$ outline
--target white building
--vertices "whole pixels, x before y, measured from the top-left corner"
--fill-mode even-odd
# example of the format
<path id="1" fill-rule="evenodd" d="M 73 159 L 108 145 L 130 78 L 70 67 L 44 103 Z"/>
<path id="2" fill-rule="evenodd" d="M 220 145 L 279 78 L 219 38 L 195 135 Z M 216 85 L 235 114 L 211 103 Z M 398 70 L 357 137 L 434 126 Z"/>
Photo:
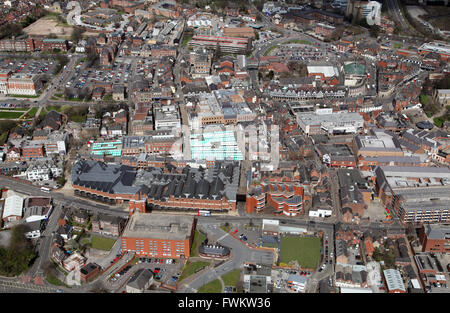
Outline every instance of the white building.
<path id="1" fill-rule="evenodd" d="M 446 105 L 450 105 L 450 89 L 437 89 L 436 92 L 436 97 L 441 105 L 446 106 Z"/>
<path id="2" fill-rule="evenodd" d="M 78 44 L 75 49 L 75 51 L 79 53 L 83 53 L 85 52 L 85 48 L 87 43 L 86 40 L 81 40 Z"/>
<path id="3" fill-rule="evenodd" d="M 85 265 L 86 259 L 85 257 L 78 252 L 72 254 L 63 261 L 63 266 L 67 271 L 78 270 Z"/>
<path id="4" fill-rule="evenodd" d="M 28 224 L 33 222 L 40 221 L 48 219 L 52 212 L 51 198 L 41 197 L 28 197 L 25 201 L 24 213 L 23 217 Z"/>
<path id="5" fill-rule="evenodd" d="M 165 105 L 158 108 L 154 108 L 154 112 L 155 130 L 171 130 L 174 128 L 181 128 L 181 120 L 180 115 L 177 108 L 173 105 Z"/>
<path id="6" fill-rule="evenodd" d="M 15 95 L 37 95 L 37 93 L 40 89 L 42 85 L 39 75 L 31 74 L 16 74 L 11 75 L 8 79 L 7 86 L 7 93 Z"/>
<path id="7" fill-rule="evenodd" d="M 383 271 L 388 290 L 389 292 L 396 293 L 406 293 L 406 289 L 401 275 L 400 271 L 393 269 L 388 269 Z"/>
<path id="8" fill-rule="evenodd" d="M 29 231 L 25 233 L 25 237 L 31 239 L 37 238 L 41 237 L 41 231 L 40 229 L 41 221 L 35 221 L 27 224 L 27 225 L 30 229 Z"/>
<path id="9" fill-rule="evenodd" d="M 42 158 L 40 159 L 32 160 L 29 165 L 28 169 L 25 173 L 28 181 L 43 181 L 50 180 L 63 174 L 63 168 L 61 164 L 56 164 L 53 160 L 46 158 Z"/>
<path id="10" fill-rule="evenodd" d="M 9 222 L 19 220 L 22 218 L 23 208 L 23 203 L 24 199 L 22 197 L 15 195 L 6 198 L 4 206 L 3 215 L 2 217 L 4 221 L 8 221 Z"/>
<path id="11" fill-rule="evenodd" d="M 64 155 L 65 155 L 67 151 L 66 150 L 67 144 L 69 141 L 69 133 L 65 131 L 64 132 L 60 131 L 56 131 L 52 132 L 48 135 L 46 140 L 44 140 L 45 151 L 47 156 L 55 154 Z"/>
<path id="12" fill-rule="evenodd" d="M 310 209 L 309 212 L 309 216 L 312 217 L 328 217 L 332 215 L 332 210 L 330 209 L 321 209 L 313 210 L 315 209 Z"/>
<path id="13" fill-rule="evenodd" d="M 298 292 L 304 292 L 305 290 L 307 279 L 306 277 L 294 274 L 290 274 L 287 280 L 287 286 L 291 291 Z"/>
<path id="14" fill-rule="evenodd" d="M 325 132 L 330 134 L 343 132 L 348 133 L 357 133 L 364 125 L 364 119 L 359 113 L 349 112 L 342 112 L 338 113 L 327 114 L 307 113 L 301 113 L 297 114 L 297 122 L 299 126 L 307 135 L 318 134 Z"/>

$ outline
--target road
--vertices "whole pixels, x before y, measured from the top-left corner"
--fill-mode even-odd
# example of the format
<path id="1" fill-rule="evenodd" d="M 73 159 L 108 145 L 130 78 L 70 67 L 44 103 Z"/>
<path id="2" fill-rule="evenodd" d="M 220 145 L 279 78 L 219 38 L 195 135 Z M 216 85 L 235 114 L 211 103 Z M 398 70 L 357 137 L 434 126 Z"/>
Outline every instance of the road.
<path id="1" fill-rule="evenodd" d="M 89 211 L 107 214 L 117 216 L 126 217 L 129 215 L 127 211 L 121 208 L 117 207 L 112 207 L 105 204 L 98 203 L 81 198 L 73 196 L 69 196 L 61 193 L 57 191 L 52 191 L 49 193 L 41 191 L 40 187 L 31 184 L 27 182 L 6 177 L 7 176 L 0 176 L 0 186 L 8 188 L 27 195 L 34 196 L 48 196 L 52 197 L 54 202 L 61 204 L 70 208 L 83 208 Z"/>
<path id="2" fill-rule="evenodd" d="M 198 225 L 200 230 L 208 235 L 211 240 L 231 249 L 231 254 L 230 259 L 216 268 L 210 268 L 206 270 L 193 280 L 186 284 L 180 284 L 178 292 L 182 293 L 191 292 L 195 292 L 202 286 L 212 281 L 237 268 L 241 268 L 244 262 L 253 262 L 261 264 L 273 264 L 273 254 L 271 251 L 267 251 L 251 249 L 244 244 L 221 229 L 217 223 L 199 223 Z"/>
<path id="3" fill-rule="evenodd" d="M 410 24 L 407 22 L 400 9 L 398 2 L 397 1 L 399 0 L 386 0 L 385 3 L 386 3 L 389 10 L 389 13 L 392 18 L 398 22 L 398 23 L 404 31 L 413 35 L 416 34 L 417 36 L 417 33 L 412 29 L 411 28 Z"/>
<path id="4" fill-rule="evenodd" d="M 58 226 L 57 222 L 59 217 L 61 213 L 61 204 L 53 204 L 53 211 L 49 218 L 46 228 L 43 233 L 40 239 L 39 244 L 38 256 L 32 266 L 28 271 L 27 274 L 31 276 L 43 276 L 44 274 L 42 268 L 46 261 L 50 259 L 50 250 L 53 238 L 52 233 L 57 230 Z"/>
<path id="5" fill-rule="evenodd" d="M 53 287 L 36 285 L 17 282 L 8 279 L 4 279 L 0 278 L 0 293 L 56 293 L 58 289 L 59 288 Z"/>

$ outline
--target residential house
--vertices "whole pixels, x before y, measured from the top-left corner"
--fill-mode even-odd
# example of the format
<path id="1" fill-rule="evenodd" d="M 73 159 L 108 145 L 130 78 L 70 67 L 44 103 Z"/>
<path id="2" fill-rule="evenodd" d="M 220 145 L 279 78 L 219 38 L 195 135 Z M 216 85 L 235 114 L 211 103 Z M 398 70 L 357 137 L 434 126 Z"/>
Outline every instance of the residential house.
<path id="1" fill-rule="evenodd" d="M 67 224 L 60 226 L 59 227 L 56 232 L 58 234 L 66 241 L 69 240 L 72 236 L 73 231 L 73 227 L 71 225 Z"/>
<path id="2" fill-rule="evenodd" d="M 92 223 L 92 233 L 98 233 L 103 235 L 116 236 L 120 236 L 124 227 L 127 221 L 122 218 L 103 214 L 98 214 L 93 218 Z"/>
<path id="3" fill-rule="evenodd" d="M 64 269 L 70 272 L 71 271 L 79 269 L 83 267 L 84 266 L 87 259 L 82 255 L 78 252 L 75 252 L 63 260 L 62 265 Z"/>
<path id="4" fill-rule="evenodd" d="M 126 292 L 129 293 L 143 293 L 146 289 L 147 291 L 154 282 L 153 275 L 153 273 L 148 269 L 139 269 L 128 282 L 126 286 Z"/>

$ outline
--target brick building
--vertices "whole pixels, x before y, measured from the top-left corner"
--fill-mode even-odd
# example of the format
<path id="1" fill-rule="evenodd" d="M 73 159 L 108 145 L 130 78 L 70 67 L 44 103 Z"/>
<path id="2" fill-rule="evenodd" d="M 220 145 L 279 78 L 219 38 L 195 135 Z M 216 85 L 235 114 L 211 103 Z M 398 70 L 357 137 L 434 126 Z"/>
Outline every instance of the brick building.
<path id="1" fill-rule="evenodd" d="M 180 215 L 172 216 L 169 221 L 166 215 L 162 214 L 135 213 L 131 217 L 121 237 L 121 246 L 123 252 L 132 251 L 140 256 L 162 258 L 178 258 L 182 257 L 187 258 L 190 256 L 190 251 L 193 238 L 196 221 L 193 217 L 182 216 Z"/>
<path id="2" fill-rule="evenodd" d="M 419 234 L 419 238 L 422 246 L 422 251 L 438 253 L 450 253 L 450 225 L 447 224 L 441 225 L 426 224 L 422 226 Z"/>

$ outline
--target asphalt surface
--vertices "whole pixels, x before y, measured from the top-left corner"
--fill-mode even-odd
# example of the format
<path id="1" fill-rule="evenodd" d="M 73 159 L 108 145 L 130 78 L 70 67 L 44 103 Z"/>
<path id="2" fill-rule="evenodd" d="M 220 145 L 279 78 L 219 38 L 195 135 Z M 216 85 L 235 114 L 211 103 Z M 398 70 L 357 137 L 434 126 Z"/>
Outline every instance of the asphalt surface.
<path id="1" fill-rule="evenodd" d="M 219 224 L 215 223 L 199 223 L 199 229 L 206 233 L 211 240 L 231 249 L 231 254 L 230 259 L 216 268 L 210 268 L 201 273 L 201 274 L 188 284 L 182 284 L 179 286 L 178 293 L 195 292 L 202 286 L 212 281 L 233 270 L 241 267 L 245 261 L 266 264 L 273 264 L 273 255 L 271 251 L 266 251 L 250 249 L 242 242 L 236 239 L 229 234 L 220 229 Z"/>

